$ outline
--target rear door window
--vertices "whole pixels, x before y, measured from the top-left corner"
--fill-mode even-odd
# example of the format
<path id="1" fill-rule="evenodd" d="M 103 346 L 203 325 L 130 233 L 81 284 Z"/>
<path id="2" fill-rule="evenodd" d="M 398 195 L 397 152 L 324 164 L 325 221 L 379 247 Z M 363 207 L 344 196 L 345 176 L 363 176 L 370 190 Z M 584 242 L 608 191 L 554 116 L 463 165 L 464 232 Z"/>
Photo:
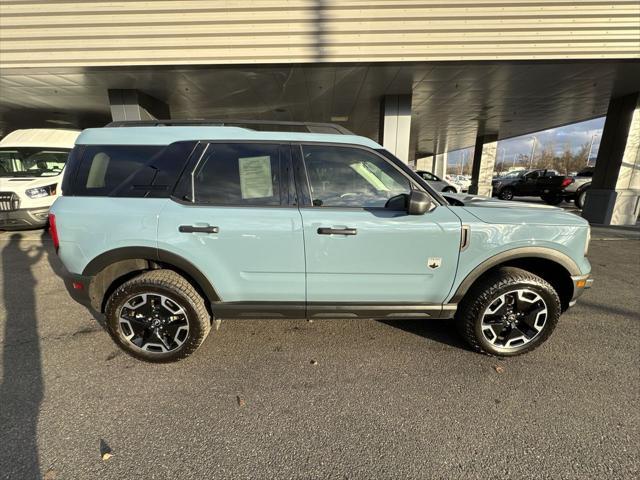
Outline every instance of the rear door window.
<path id="1" fill-rule="evenodd" d="M 190 181 L 192 188 L 191 198 L 183 198 L 199 204 L 238 206 L 277 206 L 281 204 L 286 193 L 280 182 L 288 159 L 284 152 L 285 147 L 278 144 L 228 143 L 210 143 L 190 175 Z"/>

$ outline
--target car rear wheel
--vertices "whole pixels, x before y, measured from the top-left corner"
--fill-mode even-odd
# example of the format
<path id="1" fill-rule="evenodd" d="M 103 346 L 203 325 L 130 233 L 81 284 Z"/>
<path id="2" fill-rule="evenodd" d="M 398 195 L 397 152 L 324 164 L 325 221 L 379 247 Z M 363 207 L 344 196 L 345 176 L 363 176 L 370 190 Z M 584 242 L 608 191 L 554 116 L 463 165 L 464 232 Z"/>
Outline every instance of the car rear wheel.
<path id="1" fill-rule="evenodd" d="M 211 322 L 203 299 L 189 282 L 177 273 L 170 270 L 154 270 L 140 275 L 126 282 L 114 291 L 108 300 L 105 312 L 108 330 L 115 342 L 127 353 L 141 360 L 157 363 L 177 361 L 190 355 L 200 346 L 209 333 Z"/>
<path id="2" fill-rule="evenodd" d="M 444 188 L 443 188 L 442 192 L 447 193 L 456 193 L 456 189 L 453 187 L 449 186 Z"/>
<path id="3" fill-rule="evenodd" d="M 465 340 L 474 350 L 492 355 L 505 356 L 514 356 L 531 351 L 541 344 L 551 335 L 557 324 L 561 311 L 560 300 L 557 293 L 551 285 L 540 277 L 521 269 L 510 267 L 504 267 L 485 277 L 469 291 L 459 306 L 456 316 L 457 327 Z"/>
<path id="4" fill-rule="evenodd" d="M 546 194 L 541 196 L 541 199 L 546 203 L 550 205 L 559 205 L 563 200 L 562 196 L 558 193 L 554 194 Z"/>
<path id="5" fill-rule="evenodd" d="M 499 192 L 498 197 L 499 198 L 503 200 L 512 200 L 514 197 L 514 193 L 513 189 L 509 187 L 505 187 Z"/>

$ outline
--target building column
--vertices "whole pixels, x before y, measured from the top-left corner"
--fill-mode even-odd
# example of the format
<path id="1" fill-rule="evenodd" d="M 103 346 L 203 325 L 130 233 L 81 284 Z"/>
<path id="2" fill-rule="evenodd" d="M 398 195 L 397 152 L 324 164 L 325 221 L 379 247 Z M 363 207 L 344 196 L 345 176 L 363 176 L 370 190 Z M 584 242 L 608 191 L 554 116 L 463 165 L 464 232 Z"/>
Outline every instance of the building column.
<path id="1" fill-rule="evenodd" d="M 420 153 L 420 158 L 416 158 L 415 166 L 415 170 L 424 170 L 429 171 L 432 165 L 432 155 L 427 153 L 425 157 L 423 152 L 421 155 Z"/>
<path id="2" fill-rule="evenodd" d="M 492 193 L 492 181 L 496 158 L 497 148 L 497 135 L 484 135 L 476 137 L 472 167 L 472 178 L 469 190 L 469 194 L 481 195 L 491 197 Z"/>
<path id="3" fill-rule="evenodd" d="M 433 155 L 432 162 L 431 172 L 436 176 L 443 180 L 445 178 L 448 159 L 448 152 L 444 151 L 441 155 L 435 154 Z"/>
<path id="4" fill-rule="evenodd" d="M 170 110 L 167 104 L 157 99 L 137 90 L 129 89 L 109 89 L 108 94 L 111 113 L 113 121 L 170 119 Z"/>
<path id="5" fill-rule="evenodd" d="M 411 110 L 411 96 L 407 95 L 392 95 L 384 97 L 382 101 L 381 124 L 381 131 L 380 136 L 382 145 L 390 152 L 405 163 L 408 163 L 410 150 Z"/>
<path id="6" fill-rule="evenodd" d="M 640 92 L 610 100 L 590 190 L 588 190 L 582 216 L 592 223 L 610 225 L 635 225 L 640 211 Z"/>

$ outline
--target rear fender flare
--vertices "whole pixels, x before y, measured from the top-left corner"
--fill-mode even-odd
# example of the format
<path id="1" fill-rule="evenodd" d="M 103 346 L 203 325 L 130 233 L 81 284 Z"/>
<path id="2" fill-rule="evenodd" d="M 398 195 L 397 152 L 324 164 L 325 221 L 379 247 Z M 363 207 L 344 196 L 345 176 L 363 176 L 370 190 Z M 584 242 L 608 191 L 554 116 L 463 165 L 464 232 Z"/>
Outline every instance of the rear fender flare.
<path id="1" fill-rule="evenodd" d="M 83 271 L 82 275 L 88 277 L 94 277 L 111 265 L 127 260 L 139 260 L 156 263 L 165 264 L 185 273 L 192 280 L 205 296 L 209 303 L 221 301 L 221 300 L 214 287 L 207 277 L 194 265 L 187 260 L 173 253 L 166 251 L 150 247 L 123 247 L 104 252 L 89 262 Z"/>

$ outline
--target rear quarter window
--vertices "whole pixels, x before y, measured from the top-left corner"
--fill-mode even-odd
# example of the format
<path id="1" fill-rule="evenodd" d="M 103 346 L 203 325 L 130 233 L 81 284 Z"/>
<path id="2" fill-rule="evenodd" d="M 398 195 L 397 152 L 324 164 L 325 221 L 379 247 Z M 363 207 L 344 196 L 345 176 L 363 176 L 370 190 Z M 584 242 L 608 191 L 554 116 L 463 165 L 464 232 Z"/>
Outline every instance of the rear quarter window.
<path id="1" fill-rule="evenodd" d="M 82 147 L 81 151 L 75 150 L 71 158 L 75 164 L 75 172 L 69 172 L 70 179 L 63 185 L 63 194 L 69 196 L 165 197 L 169 196 L 196 142 L 177 142 L 168 146 L 146 145 L 91 145 Z"/>

